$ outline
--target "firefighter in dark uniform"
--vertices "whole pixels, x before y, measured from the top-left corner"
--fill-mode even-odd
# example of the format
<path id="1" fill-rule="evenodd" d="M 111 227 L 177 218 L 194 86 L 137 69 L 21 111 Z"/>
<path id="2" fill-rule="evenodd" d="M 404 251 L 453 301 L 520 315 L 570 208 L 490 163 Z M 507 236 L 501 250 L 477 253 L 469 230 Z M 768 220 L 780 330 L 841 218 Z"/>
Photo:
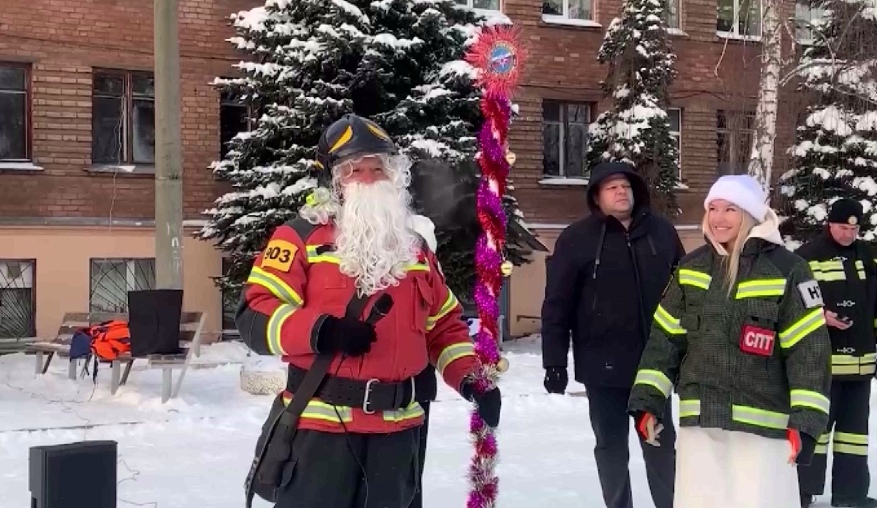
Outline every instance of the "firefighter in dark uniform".
<path id="1" fill-rule="evenodd" d="M 831 507 L 877 507 L 877 500 L 867 496 L 870 485 L 870 476 L 867 456 L 871 382 L 875 372 L 875 306 L 877 302 L 877 267 L 867 244 L 857 238 L 863 214 L 862 204 L 852 199 L 840 199 L 831 207 L 824 233 L 800 248 L 797 253 L 808 261 L 822 292 L 827 323 L 832 344 L 832 378 L 830 420 L 827 430 L 819 439 L 812 464 L 798 468 L 802 507 L 811 506 L 814 496 L 823 494 L 827 462 L 827 449 L 833 433 L 833 461 L 831 495 Z"/>

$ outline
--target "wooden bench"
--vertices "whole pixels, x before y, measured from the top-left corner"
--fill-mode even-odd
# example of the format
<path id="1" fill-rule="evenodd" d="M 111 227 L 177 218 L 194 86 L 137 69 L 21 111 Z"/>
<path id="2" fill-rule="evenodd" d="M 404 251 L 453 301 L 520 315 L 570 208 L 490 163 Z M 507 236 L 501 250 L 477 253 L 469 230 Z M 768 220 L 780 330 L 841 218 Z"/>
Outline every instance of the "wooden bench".
<path id="1" fill-rule="evenodd" d="M 193 356 L 200 356 L 201 337 L 206 317 L 203 312 L 182 312 L 180 324 L 180 353 L 169 355 L 153 354 L 142 357 L 134 357 L 126 353 L 111 362 L 111 393 L 115 394 L 120 386 L 126 383 L 135 359 L 146 359 L 150 368 L 161 368 L 163 372 L 161 394 L 163 403 L 179 394 L 184 377 Z M 56 337 L 48 341 L 40 341 L 29 344 L 26 348 L 26 353 L 36 355 L 36 373 L 40 375 L 45 374 L 54 356 L 69 357 L 71 340 L 74 333 L 79 329 L 94 325 L 105 321 L 114 320 L 128 321 L 128 314 L 92 313 L 66 313 Z M 76 380 L 77 362 L 70 360 L 68 370 L 68 378 Z M 176 367 L 182 369 L 174 386 L 173 379 L 173 371 Z M 123 373 L 120 371 L 123 363 L 125 368 Z"/>

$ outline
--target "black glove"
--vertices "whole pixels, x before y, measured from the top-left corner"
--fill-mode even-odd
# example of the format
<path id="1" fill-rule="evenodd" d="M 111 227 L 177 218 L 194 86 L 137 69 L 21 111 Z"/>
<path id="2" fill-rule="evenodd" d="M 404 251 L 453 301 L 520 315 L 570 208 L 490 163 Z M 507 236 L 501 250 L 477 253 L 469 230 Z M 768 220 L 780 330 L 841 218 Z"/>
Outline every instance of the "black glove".
<path id="1" fill-rule="evenodd" d="M 568 384 L 568 375 L 566 367 L 549 367 L 544 370 L 546 370 L 544 381 L 544 386 L 548 393 L 563 394 Z"/>
<path id="2" fill-rule="evenodd" d="M 465 382 L 462 386 L 460 392 L 463 397 L 472 402 L 476 403 L 479 416 L 489 426 L 494 428 L 498 426 L 500 418 L 501 406 L 501 393 L 498 387 L 493 388 L 480 395 L 476 393 L 474 385 L 470 382 Z"/>
<path id="3" fill-rule="evenodd" d="M 815 448 L 817 443 L 816 439 L 807 434 L 801 432 L 799 434 L 801 442 L 801 448 L 795 460 L 796 464 L 805 466 L 810 465 L 815 452 Z"/>
<path id="4" fill-rule="evenodd" d="M 364 355 L 371 350 L 371 346 L 377 339 L 374 327 L 362 321 L 345 317 L 339 319 L 328 314 L 320 326 L 314 350 L 317 354 L 339 352 L 352 357 Z"/>

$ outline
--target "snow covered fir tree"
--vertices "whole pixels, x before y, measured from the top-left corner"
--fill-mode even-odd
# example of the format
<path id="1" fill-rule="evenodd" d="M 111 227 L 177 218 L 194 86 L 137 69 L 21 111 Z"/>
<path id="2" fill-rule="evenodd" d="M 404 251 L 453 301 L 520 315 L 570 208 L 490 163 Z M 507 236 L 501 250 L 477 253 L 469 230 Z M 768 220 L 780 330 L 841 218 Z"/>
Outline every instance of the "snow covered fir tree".
<path id="1" fill-rule="evenodd" d="M 414 190 L 416 208 L 435 219 L 439 257 L 452 289 L 464 302 L 474 286 L 474 240 L 479 228 L 474 215 L 474 185 L 478 180 L 478 167 L 472 161 L 477 150 L 476 137 L 482 121 L 479 105 L 480 91 L 474 87 L 474 69 L 463 60 L 465 51 L 483 20 L 469 10 L 458 8 L 453 0 L 349 0 L 268 0 L 265 5 L 231 16 L 236 34 L 229 42 L 250 56 L 237 66 L 242 77 L 216 80 L 216 85 L 246 104 L 252 113 L 250 130 L 237 135 L 229 144 L 226 158 L 213 164 L 214 174 L 233 185 L 233 191 L 221 196 L 208 214 L 208 223 L 199 234 L 202 239 L 214 241 L 232 262 L 229 272 L 217 282 L 223 289 L 236 291 L 248 275 L 253 259 L 276 227 L 294 215 L 315 185 L 313 161 L 318 140 L 323 129 L 346 113 L 353 112 L 373 119 L 387 129 L 403 151 L 414 159 L 433 158 L 446 162 L 451 171 L 426 176 Z M 508 259 L 517 264 L 525 262 L 527 252 L 516 239 L 524 230 L 514 198 L 507 198 L 504 205 L 510 218 Z M 433 196 L 436 178 L 451 188 L 442 196 Z"/>
<path id="2" fill-rule="evenodd" d="M 607 79 L 601 82 L 604 93 L 614 101 L 611 109 L 603 112 L 591 126 L 588 156 L 589 167 L 602 160 L 625 161 L 633 164 L 649 185 L 652 193 L 653 209 L 674 217 L 679 211 L 674 191 L 679 182 L 678 151 L 670 132 L 670 126 L 666 110 L 669 87 L 676 76 L 674 65 L 676 58 L 669 40 L 665 22 L 668 6 L 666 0 L 624 0 L 622 17 L 613 19 L 605 34 L 598 56 L 598 61 L 609 66 Z"/>
<path id="3" fill-rule="evenodd" d="M 820 231 L 828 214 L 831 203 L 840 197 L 858 199 L 863 205 L 865 214 L 861 228 L 862 239 L 871 242 L 877 241 L 877 180 L 877 46 L 877 8 L 872 0 L 826 0 L 817 5 L 825 11 L 824 16 L 811 26 L 813 45 L 806 48 L 798 66 L 799 92 L 809 97 L 808 106 L 800 117 L 795 144 L 789 149 L 793 168 L 780 177 L 778 187 L 782 214 L 785 219 L 781 229 L 787 242 L 793 247 L 810 239 Z"/>

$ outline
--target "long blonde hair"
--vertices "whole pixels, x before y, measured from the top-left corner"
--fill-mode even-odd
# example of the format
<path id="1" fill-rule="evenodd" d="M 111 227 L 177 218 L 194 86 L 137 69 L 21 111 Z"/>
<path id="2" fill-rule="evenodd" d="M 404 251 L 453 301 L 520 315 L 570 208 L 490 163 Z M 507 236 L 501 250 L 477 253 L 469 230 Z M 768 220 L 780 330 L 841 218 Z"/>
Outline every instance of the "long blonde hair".
<path id="1" fill-rule="evenodd" d="M 725 282 L 727 286 L 728 295 L 730 296 L 738 275 L 740 258 L 743 248 L 753 228 L 757 225 L 757 221 L 748 213 L 743 210 L 743 216 L 738 234 L 731 247 L 730 251 L 715 240 L 711 232 L 708 221 L 709 210 L 704 213 L 701 226 L 703 233 L 720 255 L 722 260 L 722 265 L 725 269 Z"/>

